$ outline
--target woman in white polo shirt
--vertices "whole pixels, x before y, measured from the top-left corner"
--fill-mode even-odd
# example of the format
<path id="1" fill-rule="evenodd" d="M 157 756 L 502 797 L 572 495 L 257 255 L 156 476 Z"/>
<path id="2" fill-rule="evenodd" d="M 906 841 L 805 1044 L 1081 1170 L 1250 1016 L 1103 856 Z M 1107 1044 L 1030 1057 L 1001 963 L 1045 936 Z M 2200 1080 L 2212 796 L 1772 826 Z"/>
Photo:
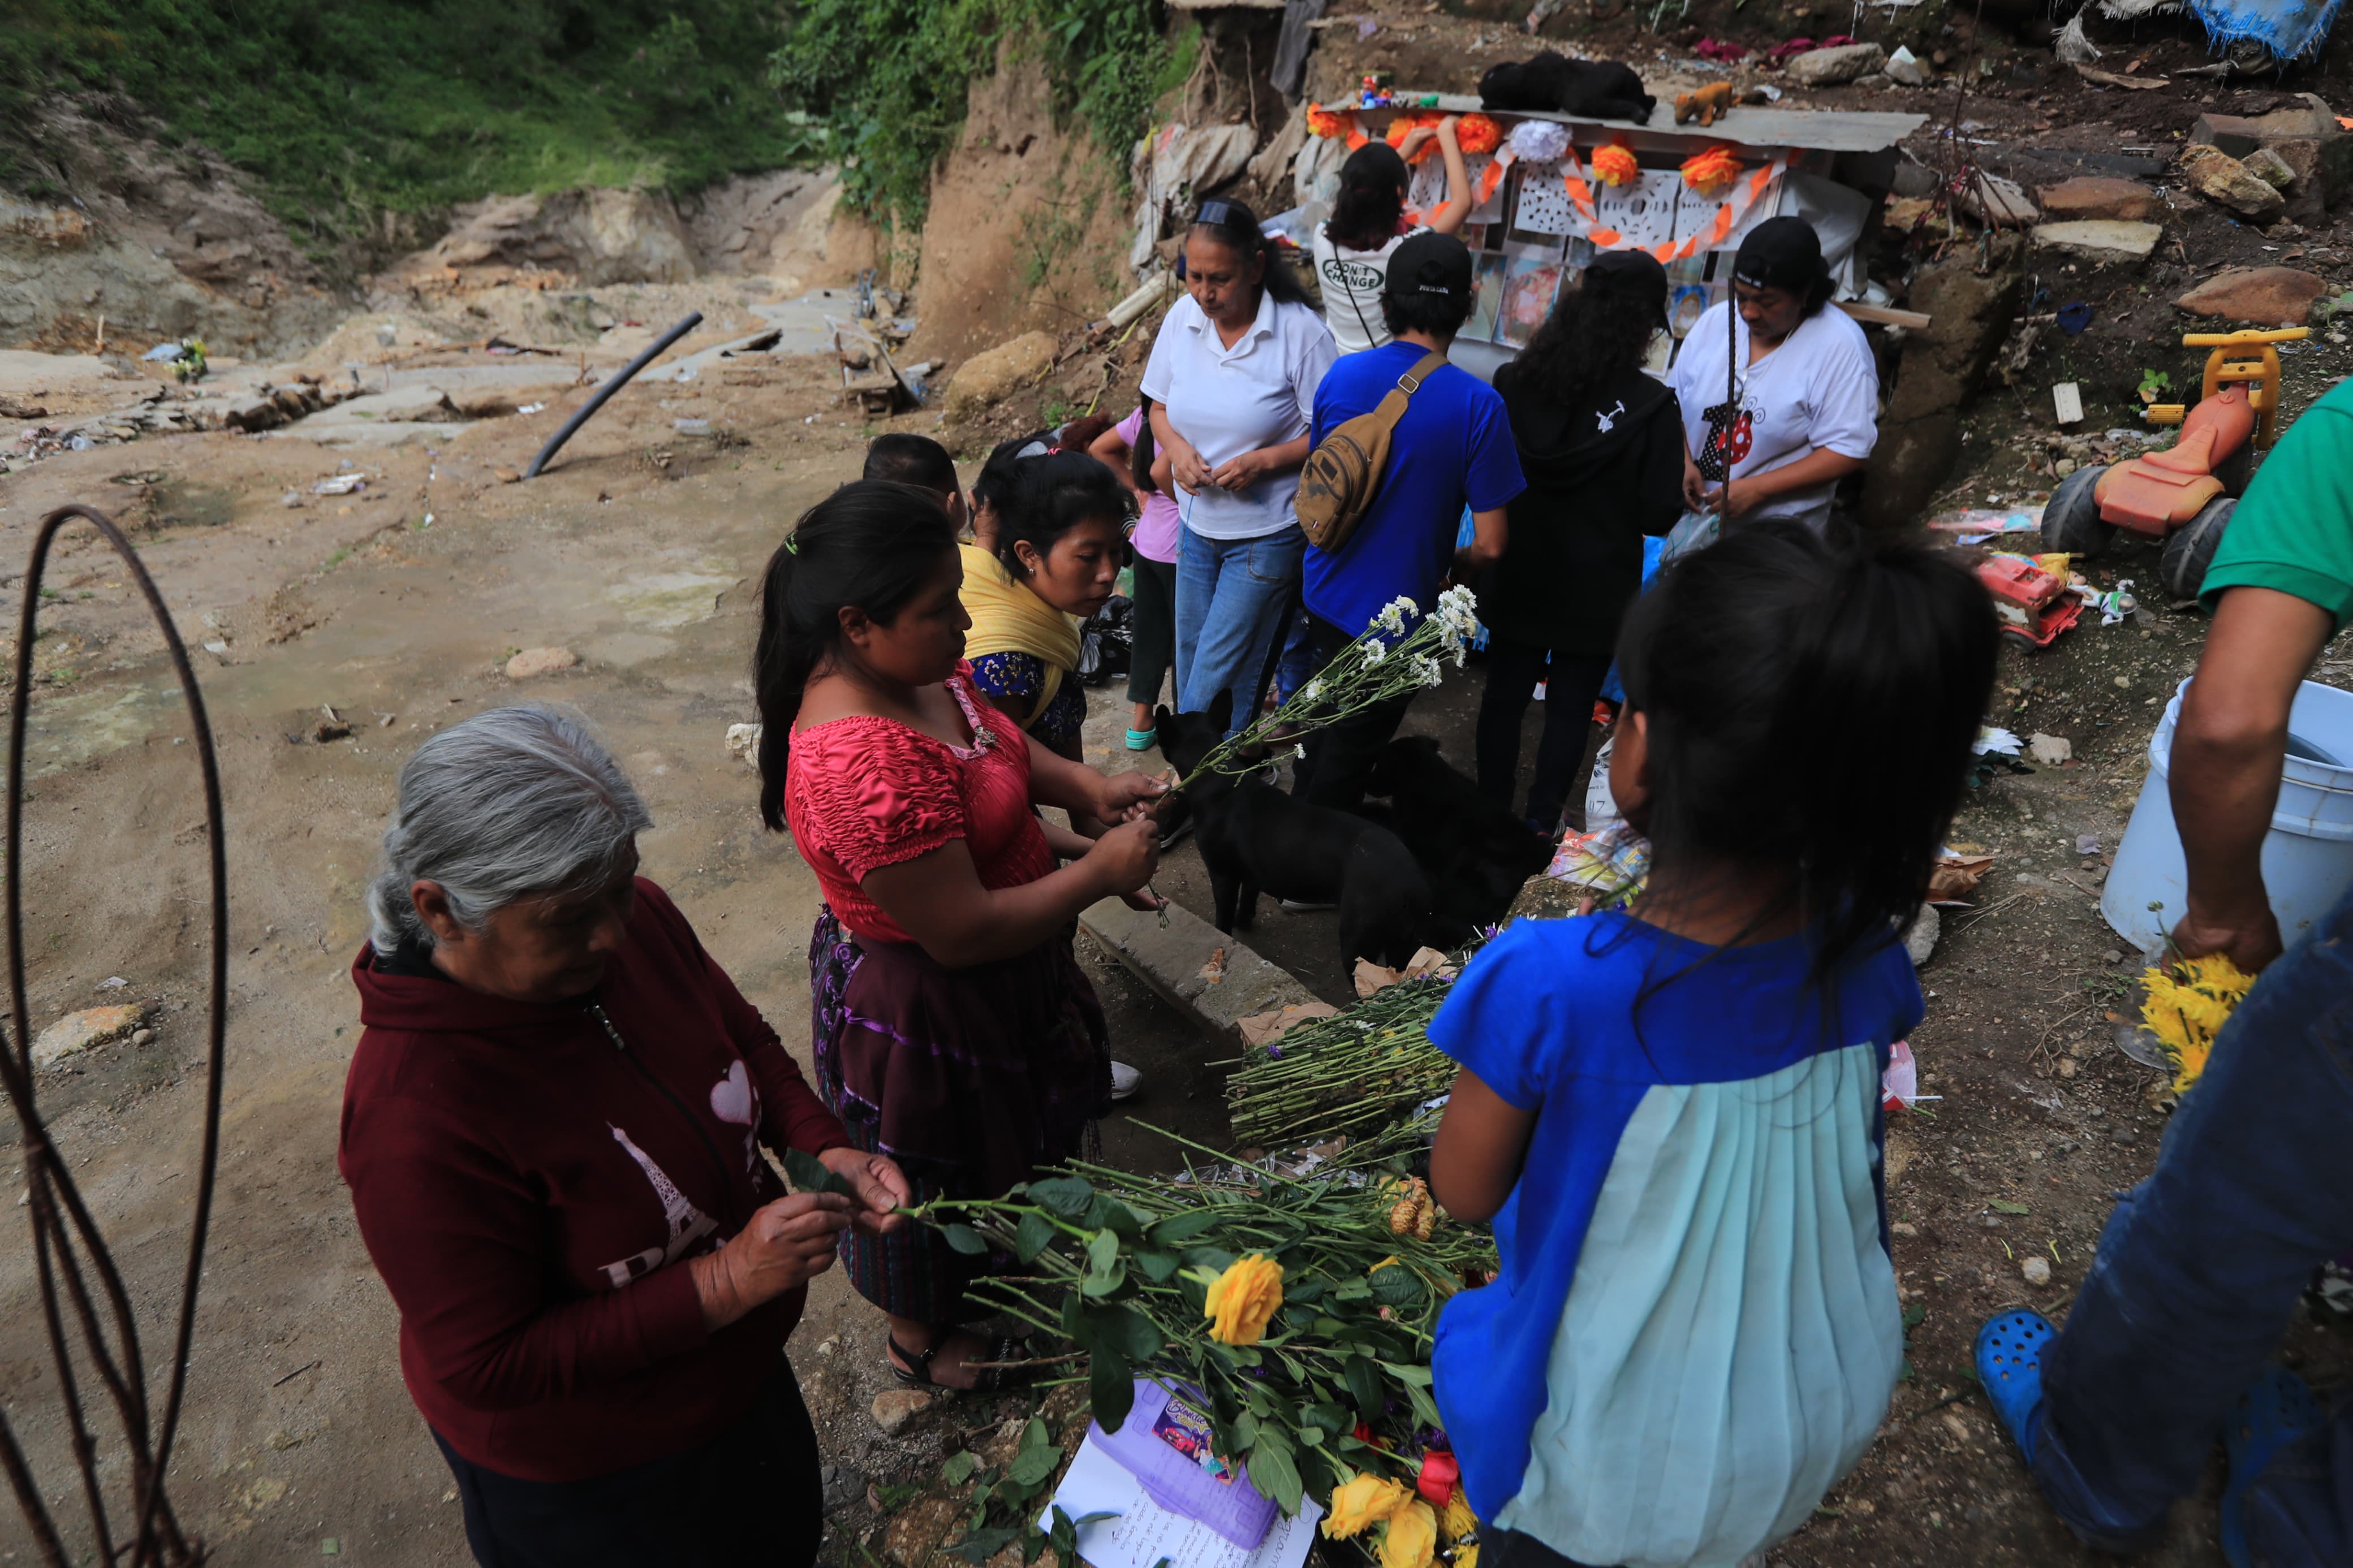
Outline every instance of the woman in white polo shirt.
<path id="1" fill-rule="evenodd" d="M 1279 262 L 1252 214 L 1239 203 L 1212 199 L 1201 204 L 1185 243 L 1188 295 L 1167 312 L 1155 342 L 1142 382 L 1157 444 L 1170 460 L 1181 520 L 1176 594 L 1176 677 L 1181 711 L 1204 711 L 1220 691 L 1233 691 L 1232 725 L 1238 731 L 1255 717 L 1273 640 L 1297 589 L 1304 542 L 1293 509 L 1317 385 L 1335 356 L 1334 339 L 1296 279 Z"/>

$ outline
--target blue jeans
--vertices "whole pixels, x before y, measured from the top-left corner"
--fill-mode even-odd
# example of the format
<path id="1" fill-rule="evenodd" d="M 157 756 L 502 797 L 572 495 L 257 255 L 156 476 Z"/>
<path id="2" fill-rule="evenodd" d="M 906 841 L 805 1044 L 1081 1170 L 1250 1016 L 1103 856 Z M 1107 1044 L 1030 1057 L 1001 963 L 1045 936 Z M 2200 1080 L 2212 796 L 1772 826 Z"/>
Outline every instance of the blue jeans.
<path id="1" fill-rule="evenodd" d="M 2042 1351 L 2044 1400 L 2033 1474 L 2052 1508 L 2080 1534 L 2122 1544 L 2156 1531 L 2174 1500 L 2192 1489 L 2238 1395 L 2272 1355 L 2315 1268 L 2353 1245 L 2353 1184 L 2343 1179 L 2345 1151 L 2353 1144 L 2353 892 L 2267 972 L 2220 1035 L 2209 1065 L 2168 1129 L 2156 1169 L 2114 1211 L 2066 1326 Z M 2252 1558 L 2268 1568 L 2336 1568 L 2353 1560 L 2353 1404 L 2346 1404 L 2328 1426 L 2279 1453 L 2248 1494 L 2247 1515 Z"/>
<path id="2" fill-rule="evenodd" d="M 1180 712 L 1205 712 L 1221 690 L 1234 692 L 1230 732 L 1238 731 L 1256 719 L 1271 647 L 1298 587 L 1305 541 L 1295 523 L 1274 534 L 1241 541 L 1209 540 L 1187 528 L 1181 531 L 1176 594 L 1176 672 Z"/>

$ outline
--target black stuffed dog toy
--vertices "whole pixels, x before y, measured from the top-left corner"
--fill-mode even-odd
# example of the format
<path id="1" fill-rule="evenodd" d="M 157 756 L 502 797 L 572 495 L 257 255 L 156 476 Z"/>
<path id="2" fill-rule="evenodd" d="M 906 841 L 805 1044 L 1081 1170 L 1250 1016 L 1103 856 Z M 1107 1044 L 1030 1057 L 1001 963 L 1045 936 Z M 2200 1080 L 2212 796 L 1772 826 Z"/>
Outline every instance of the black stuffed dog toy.
<path id="1" fill-rule="evenodd" d="M 1498 63 L 1486 71 L 1479 83 L 1482 107 L 1491 110 L 1546 110 L 1585 118 L 1621 120 L 1646 124 L 1656 103 L 1632 68 L 1620 62 L 1572 60 L 1551 49 L 1525 61 Z"/>
<path id="2" fill-rule="evenodd" d="M 1345 973 L 1359 957 L 1402 968 L 1420 945 L 1431 903 L 1430 887 L 1410 851 L 1396 835 L 1357 816 L 1297 800 L 1252 774 L 1238 778 L 1212 773 L 1187 787 L 1176 803 L 1191 815 L 1202 859 L 1209 874 L 1217 928 L 1229 933 L 1251 928 L 1258 895 L 1339 907 L 1340 962 Z M 1164 706 L 1155 710 L 1155 721 L 1164 754 L 1182 776 L 1188 774 L 1229 727 L 1230 693 L 1224 693 L 1203 713 L 1176 715 Z"/>

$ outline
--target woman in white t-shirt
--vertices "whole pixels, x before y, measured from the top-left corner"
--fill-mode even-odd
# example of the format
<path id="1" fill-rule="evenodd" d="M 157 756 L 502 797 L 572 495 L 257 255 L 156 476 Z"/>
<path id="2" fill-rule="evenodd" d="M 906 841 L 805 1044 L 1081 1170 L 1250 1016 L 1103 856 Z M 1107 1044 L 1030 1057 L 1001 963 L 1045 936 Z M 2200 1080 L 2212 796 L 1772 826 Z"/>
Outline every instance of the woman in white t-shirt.
<path id="1" fill-rule="evenodd" d="M 1875 365 L 1862 328 L 1841 310 L 1827 308 L 1833 289 L 1814 229 L 1802 218 L 1788 215 L 1761 223 L 1740 245 L 1734 266 L 1735 300 L 1711 307 L 1691 330 L 1670 378 L 1682 406 L 1686 439 L 1684 500 L 1690 511 L 1669 542 L 1671 554 L 1706 541 L 1705 513 L 1727 524 L 1768 518 L 1799 520 L 1820 533 L 1826 528 L 1836 484 L 1863 468 L 1875 444 L 1878 384 Z"/>
<path id="2" fill-rule="evenodd" d="M 1305 542 L 1294 506 L 1318 384 L 1335 358 L 1333 341 L 1297 279 L 1279 262 L 1253 215 L 1239 203 L 1212 198 L 1202 203 L 1184 241 L 1188 294 L 1166 312 L 1141 380 L 1156 447 L 1169 458 L 1181 522 L 1175 595 L 1176 683 L 1180 712 L 1205 712 L 1220 691 L 1232 691 L 1231 727 L 1237 731 L 1253 721 L 1270 668 L 1269 648 L 1296 595 Z"/>
<path id="3" fill-rule="evenodd" d="M 1342 166 L 1334 213 L 1312 236 L 1312 253 L 1324 300 L 1325 319 L 1340 353 L 1357 353 L 1389 342 L 1379 304 L 1389 257 L 1405 237 L 1426 230 L 1450 234 L 1461 229 L 1474 204 L 1463 157 L 1457 140 L 1457 116 L 1447 116 L 1434 128 L 1419 126 L 1405 136 L 1399 148 L 1377 140 L 1355 150 Z M 1431 214 L 1419 216 L 1408 210 L 1409 159 L 1433 137 L 1443 157 L 1448 184 L 1448 199 Z"/>

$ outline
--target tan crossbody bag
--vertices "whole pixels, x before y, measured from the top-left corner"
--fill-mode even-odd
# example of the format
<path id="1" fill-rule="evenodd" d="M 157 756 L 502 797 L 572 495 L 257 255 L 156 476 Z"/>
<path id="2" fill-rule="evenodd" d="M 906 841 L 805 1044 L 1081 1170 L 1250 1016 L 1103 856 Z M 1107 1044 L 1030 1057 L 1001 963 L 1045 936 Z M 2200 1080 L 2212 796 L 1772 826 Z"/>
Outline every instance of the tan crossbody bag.
<path id="1" fill-rule="evenodd" d="M 1447 361 L 1444 352 L 1432 349 L 1404 374 L 1374 410 L 1348 420 L 1329 432 L 1306 458 L 1295 503 L 1297 518 L 1310 543 L 1328 552 L 1340 551 L 1368 511 L 1378 490 L 1395 430 L 1412 395 L 1428 375 Z"/>

